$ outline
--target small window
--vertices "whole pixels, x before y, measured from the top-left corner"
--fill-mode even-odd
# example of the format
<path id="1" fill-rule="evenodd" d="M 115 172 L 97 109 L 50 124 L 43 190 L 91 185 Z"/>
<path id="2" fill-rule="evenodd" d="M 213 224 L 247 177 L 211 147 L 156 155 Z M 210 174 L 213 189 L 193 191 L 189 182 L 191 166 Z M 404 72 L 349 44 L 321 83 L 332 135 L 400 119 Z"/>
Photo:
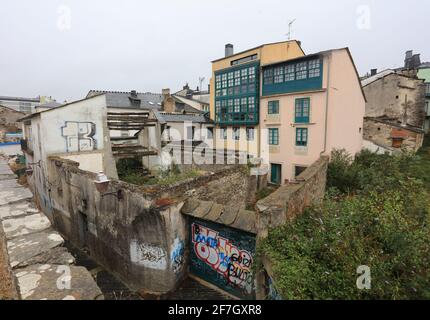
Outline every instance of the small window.
<path id="1" fill-rule="evenodd" d="M 307 146 L 308 140 L 308 129 L 306 128 L 297 128 L 296 131 L 296 146 Z"/>
<path id="2" fill-rule="evenodd" d="M 295 79 L 295 65 L 291 64 L 293 65 L 287 65 L 285 68 L 285 80 L 286 82 L 290 81 L 294 81 Z"/>
<path id="3" fill-rule="evenodd" d="M 319 59 L 315 59 L 310 61 L 309 62 L 309 78 L 312 78 L 319 77 L 321 73 L 320 70 L 320 61 Z"/>
<path id="4" fill-rule="evenodd" d="M 284 68 L 282 67 L 278 67 L 274 69 L 274 83 L 282 83 L 284 80 L 284 75 L 283 77 L 284 72 Z"/>
<path id="5" fill-rule="evenodd" d="M 307 167 L 303 166 L 295 166 L 295 177 L 299 176 L 299 175 L 307 169 Z"/>
<path id="6" fill-rule="evenodd" d="M 269 101 L 268 104 L 268 114 L 279 114 L 279 101 Z"/>
<path id="7" fill-rule="evenodd" d="M 298 123 L 309 123 L 310 107 L 310 98 L 299 98 L 301 99 L 296 99 L 295 106 L 295 122 Z"/>
<path id="8" fill-rule="evenodd" d="M 247 127 L 246 132 L 247 136 L 247 140 L 250 141 L 254 141 L 254 136 L 255 130 L 254 132 L 254 127 Z"/>
<path id="9" fill-rule="evenodd" d="M 273 84 L 273 69 L 269 68 L 271 69 L 266 69 L 264 72 L 264 84 L 268 85 Z"/>
<path id="10" fill-rule="evenodd" d="M 234 129 L 233 127 L 233 132 L 232 136 L 233 140 L 240 140 L 240 128 L 236 127 Z"/>
<path id="11" fill-rule="evenodd" d="M 279 145 L 279 129 L 277 128 L 270 128 L 269 131 L 269 136 L 268 134 L 269 141 L 269 145 Z"/>
<path id="12" fill-rule="evenodd" d="M 296 80 L 300 80 L 308 78 L 307 77 L 307 62 L 301 62 L 296 65 Z"/>

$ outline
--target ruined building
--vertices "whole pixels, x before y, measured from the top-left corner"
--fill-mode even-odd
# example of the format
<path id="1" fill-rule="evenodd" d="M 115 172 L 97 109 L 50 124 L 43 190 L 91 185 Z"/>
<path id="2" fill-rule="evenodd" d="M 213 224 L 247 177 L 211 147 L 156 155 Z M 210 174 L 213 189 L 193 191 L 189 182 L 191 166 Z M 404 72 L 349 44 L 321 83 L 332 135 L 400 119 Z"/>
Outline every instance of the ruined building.
<path id="1" fill-rule="evenodd" d="M 425 108 L 425 90 L 424 81 L 419 79 L 415 76 L 411 76 L 398 71 L 390 70 L 386 70 L 370 77 L 362 81 L 363 89 L 367 98 L 363 135 L 364 139 L 374 144 L 374 148 L 380 147 L 387 151 L 391 152 L 403 148 L 410 151 L 416 151 L 422 146 L 424 134 Z"/>

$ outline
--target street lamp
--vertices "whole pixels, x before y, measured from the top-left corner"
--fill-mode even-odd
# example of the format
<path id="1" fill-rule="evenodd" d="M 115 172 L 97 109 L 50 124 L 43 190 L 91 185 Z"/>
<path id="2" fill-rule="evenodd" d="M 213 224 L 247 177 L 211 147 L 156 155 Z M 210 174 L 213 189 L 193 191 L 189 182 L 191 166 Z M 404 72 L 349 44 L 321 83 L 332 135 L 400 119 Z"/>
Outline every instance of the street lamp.
<path id="1" fill-rule="evenodd" d="M 109 195 L 115 196 L 118 200 L 122 200 L 124 197 L 124 192 L 121 190 L 115 191 L 117 192 L 113 192 L 105 193 L 108 189 L 110 182 L 110 181 L 106 175 L 101 171 L 97 174 L 96 179 L 96 180 L 93 181 L 98 192 L 101 194 L 102 198 Z"/>

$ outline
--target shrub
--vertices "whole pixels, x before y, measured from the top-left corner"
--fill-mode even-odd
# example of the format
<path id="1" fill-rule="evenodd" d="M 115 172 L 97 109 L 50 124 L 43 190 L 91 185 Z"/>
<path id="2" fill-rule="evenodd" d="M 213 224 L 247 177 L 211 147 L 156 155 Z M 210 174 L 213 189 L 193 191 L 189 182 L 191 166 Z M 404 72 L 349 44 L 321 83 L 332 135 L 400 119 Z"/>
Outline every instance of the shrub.
<path id="1" fill-rule="evenodd" d="M 430 158 L 427 148 L 416 155 L 404 154 L 396 156 L 380 155 L 365 151 L 357 155 L 354 160 L 343 150 L 334 152 L 328 171 L 328 186 L 325 200 L 320 206 L 309 208 L 292 223 L 270 231 L 269 236 L 258 248 L 258 253 L 268 255 L 274 263 L 275 279 L 276 288 L 285 299 L 430 299 L 430 206 L 429 195 Z M 356 285 L 357 275 L 356 270 L 359 265 L 366 265 L 371 268 L 371 290 L 359 290 Z"/>

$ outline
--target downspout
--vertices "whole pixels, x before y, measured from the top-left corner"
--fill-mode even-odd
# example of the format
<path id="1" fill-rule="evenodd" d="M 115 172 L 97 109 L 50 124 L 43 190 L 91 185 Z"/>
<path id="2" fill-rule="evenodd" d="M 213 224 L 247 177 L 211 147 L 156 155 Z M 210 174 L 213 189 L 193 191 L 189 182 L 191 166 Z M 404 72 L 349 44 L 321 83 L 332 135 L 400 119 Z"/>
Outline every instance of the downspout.
<path id="1" fill-rule="evenodd" d="M 326 152 L 327 146 L 327 140 L 328 120 L 328 114 L 329 104 L 330 84 L 330 77 L 331 57 L 331 53 L 328 57 L 327 68 L 327 88 L 326 97 L 325 116 L 325 123 L 324 144 L 324 148 L 322 152 L 319 154 L 321 155 Z"/>

